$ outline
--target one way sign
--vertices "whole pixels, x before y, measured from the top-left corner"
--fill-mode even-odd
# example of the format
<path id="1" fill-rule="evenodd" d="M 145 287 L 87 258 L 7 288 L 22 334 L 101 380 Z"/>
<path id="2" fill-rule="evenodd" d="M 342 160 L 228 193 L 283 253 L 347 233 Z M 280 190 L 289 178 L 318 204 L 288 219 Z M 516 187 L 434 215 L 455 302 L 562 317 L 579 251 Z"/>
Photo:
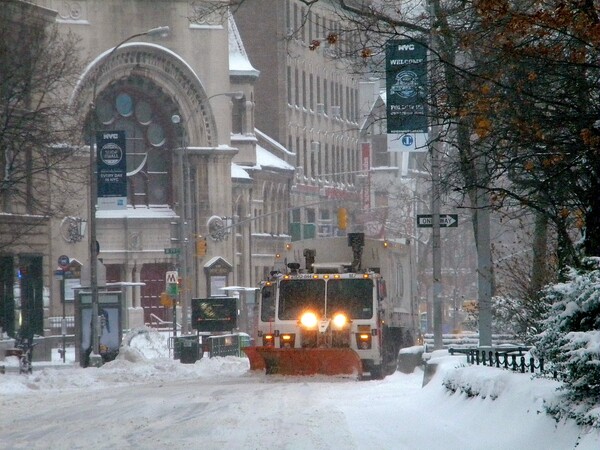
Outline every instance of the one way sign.
<path id="1" fill-rule="evenodd" d="M 458 214 L 440 214 L 440 227 L 457 227 L 458 223 Z M 417 215 L 417 227 L 424 227 L 431 228 L 433 225 L 432 214 L 425 214 L 423 215 Z"/>

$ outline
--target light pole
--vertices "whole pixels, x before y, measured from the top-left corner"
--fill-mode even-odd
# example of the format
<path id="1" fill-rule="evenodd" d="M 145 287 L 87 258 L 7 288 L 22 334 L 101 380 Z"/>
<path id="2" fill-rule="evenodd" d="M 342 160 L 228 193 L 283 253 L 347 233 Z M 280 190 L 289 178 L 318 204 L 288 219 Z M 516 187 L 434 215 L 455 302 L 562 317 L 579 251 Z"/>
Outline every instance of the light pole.
<path id="1" fill-rule="evenodd" d="M 179 189 L 180 194 L 179 203 L 179 244 L 180 248 L 179 259 L 180 264 L 178 268 L 179 269 L 181 282 L 179 288 L 179 300 L 182 307 L 182 316 L 181 320 L 182 328 L 182 335 L 187 333 L 188 296 L 187 291 L 189 285 L 188 274 L 189 269 L 188 264 L 188 248 L 187 244 L 189 236 L 188 231 L 188 220 L 190 216 L 187 210 L 190 204 L 188 196 L 190 191 L 189 178 L 189 173 L 184 172 L 184 165 L 189 170 L 189 163 L 187 160 L 187 150 L 188 144 L 185 137 L 186 133 L 185 126 L 191 117 L 189 117 L 183 124 L 180 116 L 176 114 L 171 117 L 172 124 L 181 126 L 181 145 L 178 151 L 178 167 Z M 176 307 L 176 302 L 173 302 L 173 335 L 177 336 Z"/>
<path id="2" fill-rule="evenodd" d="M 92 96 L 90 104 L 89 119 L 91 123 L 89 175 L 90 190 L 89 215 L 90 286 L 92 312 L 91 323 L 91 340 L 92 350 L 90 356 L 90 363 L 94 362 L 95 366 L 100 363 L 98 327 L 98 281 L 97 274 L 98 252 L 99 250 L 96 235 L 96 212 L 97 190 L 97 182 L 95 174 L 96 158 L 96 147 L 95 143 L 96 137 L 96 120 L 95 116 L 96 104 L 96 93 L 100 70 L 104 64 L 108 62 L 116 51 L 124 44 L 135 38 L 143 36 L 167 36 L 170 30 L 168 26 L 162 26 L 129 36 L 117 45 L 104 57 L 98 62 L 93 79 Z"/>
<path id="3" fill-rule="evenodd" d="M 190 285 L 190 275 L 194 270 L 194 264 L 190 265 L 188 252 L 189 232 L 189 223 L 192 213 L 190 210 L 191 206 L 191 183 L 190 166 L 187 153 L 188 143 L 186 140 L 186 126 L 192 116 L 187 117 L 183 122 L 181 116 L 176 114 L 171 117 L 172 124 L 181 126 L 181 131 L 182 135 L 181 146 L 178 151 L 178 171 L 180 198 L 179 242 L 180 246 L 180 267 L 182 283 L 181 282 L 179 297 L 181 305 L 181 330 L 182 334 L 188 334 L 190 326 L 188 318 L 191 302 L 189 293 Z M 244 92 L 239 91 L 212 94 L 203 101 L 207 103 L 212 99 L 219 96 L 226 96 L 233 99 L 240 100 L 244 97 Z M 174 331 L 175 329 L 175 307 L 174 309 Z"/>

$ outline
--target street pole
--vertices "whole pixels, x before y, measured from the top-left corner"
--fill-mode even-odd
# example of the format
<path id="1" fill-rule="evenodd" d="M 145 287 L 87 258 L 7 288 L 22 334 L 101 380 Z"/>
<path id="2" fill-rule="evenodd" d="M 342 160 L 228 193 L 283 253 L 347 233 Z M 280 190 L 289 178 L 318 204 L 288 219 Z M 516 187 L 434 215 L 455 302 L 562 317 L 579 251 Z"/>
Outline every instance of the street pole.
<path id="1" fill-rule="evenodd" d="M 433 314 L 434 336 L 434 349 L 443 349 L 442 326 L 442 310 L 441 293 L 442 289 L 441 280 L 441 247 L 440 224 L 440 209 L 439 168 L 439 157 L 436 143 L 434 142 L 431 149 L 432 177 L 432 196 L 431 200 L 432 218 L 432 260 L 433 282 Z M 433 130 L 437 130 L 437 126 L 433 126 Z"/>
<path id="2" fill-rule="evenodd" d="M 189 117 L 183 124 L 180 115 L 175 114 L 171 118 L 172 123 L 181 126 L 181 143 L 180 148 L 176 150 L 178 154 L 178 159 L 179 197 L 178 201 L 179 205 L 179 248 L 180 250 L 178 258 L 179 264 L 178 270 L 180 279 L 178 297 L 181 308 L 181 335 L 187 334 L 189 330 L 188 322 L 189 304 L 187 289 L 189 285 L 188 251 L 189 233 L 187 220 L 192 215 L 188 213 L 188 209 L 190 202 L 188 195 L 190 189 L 189 182 L 189 166 L 184 159 L 187 151 L 186 132 L 184 125 L 189 121 Z M 176 302 L 173 303 L 173 335 L 177 336 L 176 307 Z M 187 166 L 187 170 L 184 170 L 184 166 Z"/>
<path id="3" fill-rule="evenodd" d="M 62 344 L 62 360 L 64 364 L 66 361 L 66 333 L 67 329 L 66 322 L 66 313 L 65 290 L 65 282 L 64 269 L 63 274 L 60 281 L 60 292 L 62 304 L 62 318 L 61 322 Z"/>
<path id="4" fill-rule="evenodd" d="M 442 310 L 443 312 L 441 297 L 442 286 L 441 281 L 441 248 L 440 225 L 440 177 L 439 154 L 439 134 L 440 126 L 438 120 L 435 105 L 432 107 L 433 113 L 433 122 L 431 126 L 433 137 L 433 141 L 430 146 L 431 165 L 432 175 L 432 195 L 431 200 L 432 222 L 432 263 L 433 281 L 432 279 L 434 343 L 434 349 L 443 349 L 442 324 Z M 436 38 L 436 34 L 434 28 L 437 15 L 435 7 L 436 2 L 430 1 L 430 39 L 431 53 L 439 48 Z"/>
<path id="5" fill-rule="evenodd" d="M 172 329 L 173 327 L 173 336 L 177 338 L 177 330 L 176 311 L 177 303 L 174 297 L 171 299 L 172 303 L 172 310 L 173 324 Z M 180 299 L 181 297 L 181 293 L 179 293 Z"/>
<path id="6" fill-rule="evenodd" d="M 99 246 L 97 240 L 96 213 L 97 191 L 96 166 L 97 162 L 96 130 L 96 94 L 101 67 L 108 62 L 116 51 L 124 44 L 135 38 L 143 36 L 166 36 L 169 32 L 169 27 L 164 26 L 151 29 L 145 32 L 135 34 L 130 36 L 122 41 L 117 45 L 102 59 L 98 63 L 93 81 L 92 94 L 90 105 L 89 118 L 91 124 L 89 174 L 88 172 L 90 187 L 89 192 L 90 196 L 89 201 L 89 239 L 90 269 L 90 290 L 92 310 L 91 325 L 91 338 L 92 350 L 90 356 L 90 364 L 99 365 L 101 361 L 99 349 L 98 322 L 98 313 L 99 309 L 98 302 L 98 274 L 97 270 Z"/>
<path id="7" fill-rule="evenodd" d="M 179 297 L 182 310 L 182 315 L 181 319 L 182 327 L 182 335 L 188 333 L 188 298 L 186 290 L 186 286 L 188 282 L 188 268 L 187 247 L 186 242 L 188 238 L 186 227 L 187 216 L 186 213 L 186 193 L 184 165 L 184 145 L 179 152 L 178 171 L 180 195 L 180 218 L 179 225 L 180 251 L 179 260 L 180 258 L 181 282 L 179 288 Z M 174 331 L 176 326 L 175 314 L 176 308 L 173 309 Z"/>

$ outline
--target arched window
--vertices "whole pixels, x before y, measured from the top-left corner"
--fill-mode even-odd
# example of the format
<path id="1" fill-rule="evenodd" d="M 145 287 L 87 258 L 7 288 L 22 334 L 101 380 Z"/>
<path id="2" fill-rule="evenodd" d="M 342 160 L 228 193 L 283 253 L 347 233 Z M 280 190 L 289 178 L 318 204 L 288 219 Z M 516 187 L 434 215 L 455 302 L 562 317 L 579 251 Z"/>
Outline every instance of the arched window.
<path id="1" fill-rule="evenodd" d="M 171 178 L 173 149 L 184 144 L 182 138 L 178 137 L 171 119 L 172 114 L 178 108 L 154 85 L 145 79 L 132 79 L 112 85 L 97 96 L 96 107 L 97 130 L 124 130 L 126 134 L 126 146 L 128 197 L 128 203 L 134 206 L 173 205 Z"/>

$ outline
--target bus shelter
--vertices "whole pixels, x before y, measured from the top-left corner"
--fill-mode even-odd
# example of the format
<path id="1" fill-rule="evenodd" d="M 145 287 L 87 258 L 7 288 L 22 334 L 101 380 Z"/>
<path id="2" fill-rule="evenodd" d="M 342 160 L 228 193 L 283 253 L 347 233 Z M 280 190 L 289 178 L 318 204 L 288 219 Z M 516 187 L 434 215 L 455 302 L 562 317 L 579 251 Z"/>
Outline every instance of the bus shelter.
<path id="1" fill-rule="evenodd" d="M 99 345 L 99 352 L 103 363 L 115 359 L 120 347 L 124 330 L 129 328 L 128 311 L 128 298 L 129 289 L 133 286 L 141 285 L 144 283 L 120 283 L 107 283 L 98 289 L 98 317 L 96 329 Z M 79 286 L 75 291 L 75 355 L 81 366 L 86 367 L 90 365 L 90 355 L 92 351 L 92 301 L 90 288 Z"/>

